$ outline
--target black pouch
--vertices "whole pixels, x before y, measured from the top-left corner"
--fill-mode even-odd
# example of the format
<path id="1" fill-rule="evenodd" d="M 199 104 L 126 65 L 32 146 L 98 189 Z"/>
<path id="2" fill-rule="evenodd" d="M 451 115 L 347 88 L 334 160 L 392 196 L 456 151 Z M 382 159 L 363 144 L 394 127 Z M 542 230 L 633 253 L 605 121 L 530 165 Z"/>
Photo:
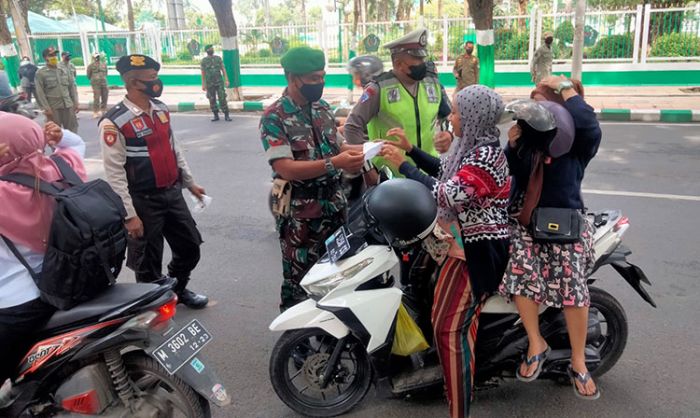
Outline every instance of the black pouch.
<path id="1" fill-rule="evenodd" d="M 579 209 L 561 208 L 537 207 L 533 212 L 531 227 L 532 238 L 537 242 L 544 243 L 557 243 L 561 244 L 574 243 L 581 241 L 584 225 L 583 215 Z"/>

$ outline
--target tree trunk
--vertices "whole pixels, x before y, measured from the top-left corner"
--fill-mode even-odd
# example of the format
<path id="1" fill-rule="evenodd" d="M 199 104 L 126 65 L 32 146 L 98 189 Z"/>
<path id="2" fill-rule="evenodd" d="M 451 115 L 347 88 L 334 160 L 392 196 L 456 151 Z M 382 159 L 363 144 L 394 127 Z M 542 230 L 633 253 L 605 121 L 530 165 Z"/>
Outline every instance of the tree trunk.
<path id="1" fill-rule="evenodd" d="M 419 5 L 419 13 L 421 17 L 424 16 L 424 0 L 420 0 Z"/>
<path id="2" fill-rule="evenodd" d="M 412 0 L 398 0 L 397 8 L 396 21 L 406 21 L 410 19 L 410 10 L 412 6 Z"/>
<path id="3" fill-rule="evenodd" d="M 469 2 L 468 0 L 464 0 L 464 16 L 465 18 L 469 17 Z"/>
<path id="4" fill-rule="evenodd" d="M 18 2 L 20 7 L 22 16 L 24 20 L 27 24 L 26 25 L 26 32 L 29 36 L 31 33 L 31 29 L 29 26 L 28 22 L 28 18 L 29 6 L 30 0 L 19 0 Z"/>
<path id="5" fill-rule="evenodd" d="M 480 60 L 480 83 L 490 87 L 495 87 L 495 56 L 494 43 L 493 20 L 493 0 L 469 0 L 469 7 L 477 32 L 477 53 Z"/>
<path id="6" fill-rule="evenodd" d="M 443 2 L 442 0 L 438 0 L 437 3 L 437 16 L 438 18 L 442 18 L 443 16 Z"/>
<path id="7" fill-rule="evenodd" d="M 12 42 L 12 37 L 6 22 L 6 18 L 10 13 L 9 5 L 7 0 L 0 0 L 0 52 L 7 76 L 8 76 L 10 83 L 13 87 L 18 87 L 19 83 L 19 78 L 18 74 L 19 66 L 19 58 L 16 50 Z M 13 22 L 16 27 L 17 23 Z"/>
<path id="8" fill-rule="evenodd" d="M 231 0 L 209 0 L 216 18 L 222 43 L 224 66 L 228 75 L 233 100 L 238 101 L 243 99 L 241 79 L 240 74 L 240 56 L 238 48 L 237 31 L 237 27 L 233 13 Z"/>
<path id="9" fill-rule="evenodd" d="M 128 29 L 130 33 L 129 36 L 129 40 L 130 52 L 135 48 L 135 40 L 134 36 L 135 28 L 135 24 L 134 13 L 133 9 L 132 0 L 126 0 L 127 7 L 127 11 Z"/>
<path id="10" fill-rule="evenodd" d="M 518 11 L 519 15 L 526 15 L 528 14 L 527 9 L 528 4 L 528 0 L 518 0 Z M 518 19 L 518 24 L 521 31 L 525 31 L 526 29 L 526 20 L 524 19 Z M 559 0 L 554 0 L 557 1 Z"/>
<path id="11" fill-rule="evenodd" d="M 25 20 L 18 0 L 9 0 L 8 3 L 14 25 L 17 42 L 20 49 L 20 55 L 30 57 L 32 56 L 31 46 L 29 40 L 27 32 L 28 25 L 26 20 Z"/>

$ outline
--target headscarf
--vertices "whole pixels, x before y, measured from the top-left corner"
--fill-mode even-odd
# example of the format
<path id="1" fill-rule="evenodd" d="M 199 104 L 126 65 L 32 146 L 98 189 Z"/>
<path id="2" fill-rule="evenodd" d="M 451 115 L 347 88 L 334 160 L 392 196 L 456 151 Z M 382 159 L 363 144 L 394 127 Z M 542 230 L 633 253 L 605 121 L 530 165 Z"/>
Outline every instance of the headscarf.
<path id="1" fill-rule="evenodd" d="M 55 206 L 54 198 L 21 185 L 0 180 L 0 200 L 2 207 L 0 211 L 0 232 L 14 243 L 23 245 L 38 253 L 44 253 Z M 28 174 L 49 182 L 55 182 L 62 179 L 59 169 L 53 161 L 44 155 L 45 140 L 43 131 L 37 123 L 23 116 L 0 111 L 0 142 L 9 145 L 9 153 L 0 158 L 0 176 L 16 173 Z M 69 149 L 59 149 L 54 153 L 65 159 L 81 178 L 85 178 L 86 174 L 80 155 Z"/>
<path id="2" fill-rule="evenodd" d="M 554 92 L 554 90 L 544 85 L 538 85 L 531 93 L 530 98 L 533 99 L 536 94 L 540 94 L 545 97 L 547 101 L 554 102 L 563 106 L 564 105 L 564 101 L 561 95 Z M 580 80 L 574 79 L 569 79 L 573 84 L 573 89 L 577 92 L 579 96 L 584 97 L 584 89 L 582 84 Z"/>
<path id="3" fill-rule="evenodd" d="M 498 143 L 500 136 L 500 131 L 496 126 L 504 110 L 504 104 L 500 95 L 493 90 L 483 85 L 471 85 L 458 92 L 455 97 L 455 106 L 459 114 L 462 134 L 461 138 L 456 138 L 448 153 L 443 159 L 441 168 L 440 181 L 444 182 L 449 180 L 455 176 L 463 164 L 463 160 L 473 148 L 487 144 Z M 445 220 L 453 220 L 455 216 L 451 211 L 441 209 L 440 217 Z"/>

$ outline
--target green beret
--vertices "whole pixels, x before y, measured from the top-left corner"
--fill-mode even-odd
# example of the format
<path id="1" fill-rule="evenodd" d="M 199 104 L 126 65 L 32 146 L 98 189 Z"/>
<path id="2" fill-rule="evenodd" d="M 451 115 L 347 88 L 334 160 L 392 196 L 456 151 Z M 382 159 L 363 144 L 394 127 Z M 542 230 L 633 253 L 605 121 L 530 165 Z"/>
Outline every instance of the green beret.
<path id="1" fill-rule="evenodd" d="M 122 75 L 132 70 L 153 69 L 159 72 L 160 64 L 149 56 L 138 54 L 133 54 L 121 57 L 116 64 L 116 68 L 120 75 Z"/>
<path id="2" fill-rule="evenodd" d="M 213 46 L 212 44 L 208 44 L 204 46 L 204 49 L 205 51 L 214 47 Z"/>
<path id="3" fill-rule="evenodd" d="M 281 65 L 286 72 L 296 75 L 302 75 L 325 69 L 325 56 L 323 51 L 318 49 L 314 49 L 307 46 L 291 48 L 281 59 Z"/>

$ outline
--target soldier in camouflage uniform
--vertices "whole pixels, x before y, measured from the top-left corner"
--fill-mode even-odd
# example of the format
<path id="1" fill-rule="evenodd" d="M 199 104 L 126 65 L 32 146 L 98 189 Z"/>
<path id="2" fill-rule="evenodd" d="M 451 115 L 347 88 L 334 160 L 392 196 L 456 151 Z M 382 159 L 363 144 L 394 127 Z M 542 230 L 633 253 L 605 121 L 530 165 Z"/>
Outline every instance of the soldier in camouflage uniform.
<path id="1" fill-rule="evenodd" d="M 325 251 L 324 241 L 345 223 L 347 203 L 340 186 L 340 170 L 357 173 L 361 170 L 364 160 L 362 147 L 344 144 L 337 134 L 334 117 L 329 105 L 321 97 L 323 91 L 325 58 L 323 52 L 306 47 L 291 48 L 281 60 L 289 84 L 282 97 L 268 107 L 261 118 L 260 126 L 262 143 L 268 160 L 272 167 L 274 178 L 288 181 L 292 184 L 289 211 L 276 214 L 276 224 L 281 246 L 283 265 L 283 278 L 280 309 L 284 310 L 307 298 L 306 294 L 299 284 L 304 275 Z"/>
<path id="2" fill-rule="evenodd" d="M 211 121 L 219 121 L 219 111 L 221 110 L 224 114 L 226 121 L 231 121 L 227 102 L 227 98 L 224 86 L 229 88 L 229 80 L 221 57 L 214 55 L 214 50 L 212 45 L 206 45 L 205 49 L 207 56 L 203 58 L 200 65 L 202 77 L 202 89 L 207 92 L 207 97 L 209 100 L 211 110 L 214 116 Z M 218 96 L 218 108 L 217 105 L 217 94 Z"/>
<path id="3" fill-rule="evenodd" d="M 479 59 L 473 55 L 474 47 L 474 42 L 468 41 L 465 45 L 465 54 L 458 57 L 453 68 L 453 73 L 457 82 L 457 86 L 455 93 L 470 85 L 479 84 Z"/>
<path id="4" fill-rule="evenodd" d="M 67 71 L 58 66 L 58 62 L 57 51 L 52 47 L 48 47 L 42 53 L 47 65 L 37 71 L 35 77 L 36 99 L 38 105 L 44 112 L 48 121 L 54 122 L 60 126 L 77 134 L 78 126 L 78 122 L 76 117 L 76 113 L 78 109 L 78 99 L 77 90 L 72 77 Z"/>
<path id="5" fill-rule="evenodd" d="M 108 72 L 106 63 L 102 62 L 101 59 L 100 54 L 96 52 L 93 55 L 93 62 L 88 65 L 86 72 L 93 91 L 93 117 L 95 118 L 104 114 L 106 110 L 109 93 L 107 82 L 107 76 Z"/>
<path id="6" fill-rule="evenodd" d="M 550 32 L 544 33 L 544 44 L 539 47 L 534 54 L 531 66 L 531 74 L 532 80 L 536 85 L 543 79 L 551 75 L 552 73 L 552 66 L 553 56 L 551 48 L 553 41 L 553 36 Z"/>

